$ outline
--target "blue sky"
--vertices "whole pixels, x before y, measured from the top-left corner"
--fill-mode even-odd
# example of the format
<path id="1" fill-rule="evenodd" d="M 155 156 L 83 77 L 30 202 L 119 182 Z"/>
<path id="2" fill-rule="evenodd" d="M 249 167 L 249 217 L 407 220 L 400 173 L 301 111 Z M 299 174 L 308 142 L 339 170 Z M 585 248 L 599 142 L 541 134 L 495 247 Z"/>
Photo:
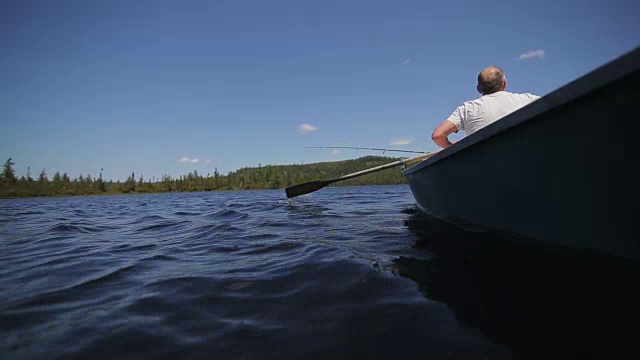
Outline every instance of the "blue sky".
<path id="1" fill-rule="evenodd" d="M 490 64 L 502 67 L 507 72 L 508 90 L 546 94 L 640 45 L 640 1 L 438 1 L 267 1 L 247 0 L 225 1 L 26 1 L 2 0 L 0 4 L 0 160 L 12 157 L 19 175 L 24 175 L 29 165 L 34 176 L 44 168 L 51 178 L 55 171 L 96 176 L 103 167 L 105 179 L 123 180 L 132 172 L 146 177 L 177 176 L 195 170 L 205 175 L 216 167 L 223 175 L 240 167 L 273 164 L 295 164 L 349 159 L 381 152 L 311 149 L 305 146 L 358 146 L 428 151 L 437 149 L 430 139 L 431 131 L 463 101 L 475 98 L 476 73 Z"/>

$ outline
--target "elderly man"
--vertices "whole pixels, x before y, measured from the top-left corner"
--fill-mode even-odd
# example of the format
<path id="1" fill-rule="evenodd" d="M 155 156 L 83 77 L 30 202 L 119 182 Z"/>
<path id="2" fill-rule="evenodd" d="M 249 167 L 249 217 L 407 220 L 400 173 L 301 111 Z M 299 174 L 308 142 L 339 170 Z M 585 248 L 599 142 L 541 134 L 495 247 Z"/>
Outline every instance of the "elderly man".
<path id="1" fill-rule="evenodd" d="M 432 132 L 432 140 L 443 149 L 453 144 L 447 137 L 451 134 L 463 130 L 469 135 L 520 108 L 540 98 L 540 97 L 529 93 L 519 94 L 505 91 L 507 83 L 504 72 L 499 67 L 491 66 L 482 71 L 478 76 L 477 90 L 482 96 L 474 100 L 465 102 L 460 106 Z"/>

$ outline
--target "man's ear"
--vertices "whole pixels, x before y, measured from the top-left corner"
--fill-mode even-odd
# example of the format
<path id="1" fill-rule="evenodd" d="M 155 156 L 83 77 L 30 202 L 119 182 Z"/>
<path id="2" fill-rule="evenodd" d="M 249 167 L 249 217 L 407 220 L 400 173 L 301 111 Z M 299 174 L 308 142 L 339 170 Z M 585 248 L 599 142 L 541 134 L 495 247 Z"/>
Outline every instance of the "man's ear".
<path id="1" fill-rule="evenodd" d="M 502 86 L 502 90 L 505 90 L 507 86 L 507 82 L 506 79 L 505 79 Z"/>
<path id="2" fill-rule="evenodd" d="M 478 93 L 482 94 L 482 92 L 479 85 L 477 85 L 476 88 L 478 92 Z"/>

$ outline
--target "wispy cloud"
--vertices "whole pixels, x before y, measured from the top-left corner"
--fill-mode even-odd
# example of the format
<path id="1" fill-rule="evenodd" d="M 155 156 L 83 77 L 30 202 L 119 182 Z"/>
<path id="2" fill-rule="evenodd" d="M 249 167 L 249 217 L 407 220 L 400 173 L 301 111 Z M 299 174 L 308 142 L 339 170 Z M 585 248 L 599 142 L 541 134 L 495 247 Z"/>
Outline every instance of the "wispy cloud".
<path id="1" fill-rule="evenodd" d="M 532 50 L 520 55 L 518 59 L 519 61 L 524 60 L 535 58 L 544 58 L 545 52 L 543 49 L 539 49 L 535 50 Z"/>
<path id="2" fill-rule="evenodd" d="M 395 139 L 397 140 L 392 140 L 390 143 L 390 145 L 398 146 L 407 145 L 411 144 L 413 141 L 413 139 Z"/>
<path id="3" fill-rule="evenodd" d="M 337 154 L 340 153 L 340 149 L 333 149 L 331 153 L 333 154 Z"/>
<path id="4" fill-rule="evenodd" d="M 183 163 L 193 163 L 193 164 L 201 162 L 200 161 L 200 159 L 196 158 L 191 158 L 184 156 L 179 159 L 178 162 Z M 210 162 L 210 160 L 209 160 L 206 162 Z"/>
<path id="5" fill-rule="evenodd" d="M 403 65 L 404 65 L 408 64 L 411 60 L 412 59 L 407 59 L 409 58 L 405 59 L 400 63 Z"/>
<path id="6" fill-rule="evenodd" d="M 207 159 L 206 162 L 207 163 L 211 163 L 212 162 L 211 159 Z"/>
<path id="7" fill-rule="evenodd" d="M 299 131 L 300 132 L 304 134 L 316 131 L 318 128 L 310 124 L 306 123 L 299 125 L 298 129 Z"/>

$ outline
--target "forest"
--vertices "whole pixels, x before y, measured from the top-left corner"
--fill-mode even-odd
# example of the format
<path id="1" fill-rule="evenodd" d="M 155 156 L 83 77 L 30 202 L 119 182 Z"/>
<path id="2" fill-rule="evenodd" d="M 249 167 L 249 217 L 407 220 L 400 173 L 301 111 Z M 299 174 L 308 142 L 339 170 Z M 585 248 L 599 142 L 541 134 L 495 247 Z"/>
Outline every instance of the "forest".
<path id="1" fill-rule="evenodd" d="M 216 168 L 213 173 L 201 174 L 196 170 L 175 178 L 166 175 L 159 178 L 146 178 L 141 173 L 138 177 L 134 171 L 125 181 L 104 180 L 101 173 L 97 177 L 87 174 L 72 179 L 65 173 L 54 172 L 52 176 L 43 169 L 37 177 L 32 177 L 30 168 L 25 176 L 17 176 L 14 169 L 15 164 L 10 157 L 6 162 L 0 175 L 0 197 L 6 198 L 21 197 L 94 195 L 106 194 L 182 192 L 229 190 L 279 189 L 315 180 L 326 180 L 399 160 L 401 158 L 378 156 L 367 156 L 350 160 L 294 165 L 271 165 L 242 168 L 224 175 L 219 174 Z M 401 175 L 402 167 L 397 167 L 376 172 L 336 183 L 329 186 L 382 185 L 403 184 L 407 182 Z"/>

